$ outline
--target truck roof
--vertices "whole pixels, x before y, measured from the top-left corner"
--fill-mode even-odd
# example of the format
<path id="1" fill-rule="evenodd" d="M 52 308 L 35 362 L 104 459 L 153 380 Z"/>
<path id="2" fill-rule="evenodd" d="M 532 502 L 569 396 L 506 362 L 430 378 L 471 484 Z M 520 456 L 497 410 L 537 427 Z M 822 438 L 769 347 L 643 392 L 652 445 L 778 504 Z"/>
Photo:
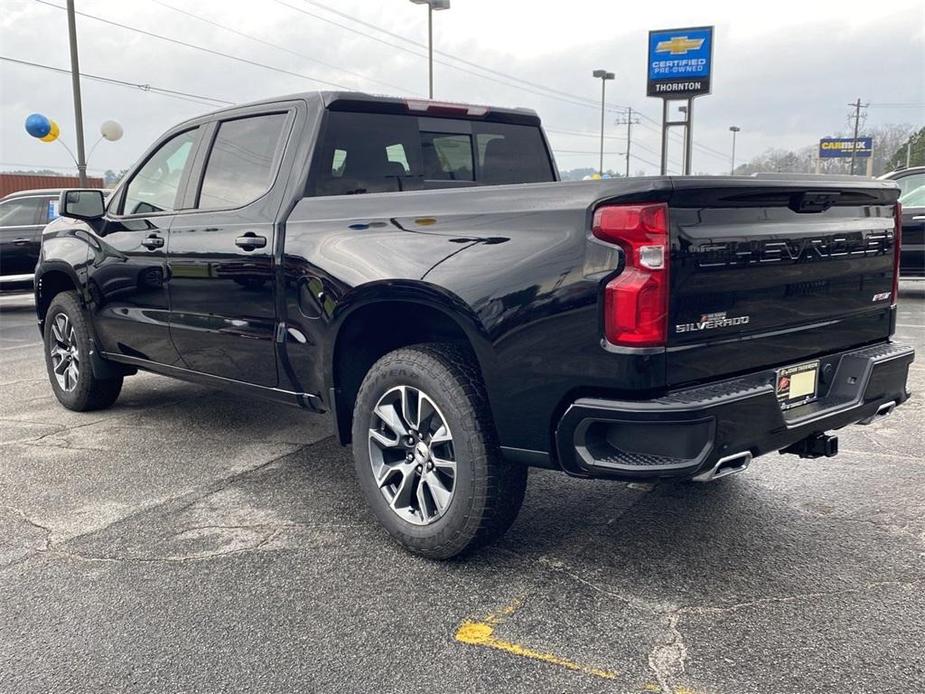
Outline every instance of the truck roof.
<path id="1" fill-rule="evenodd" d="M 415 114 L 433 117 L 445 117 L 482 120 L 540 126 L 540 119 L 535 110 L 524 108 L 504 108 L 491 106 L 439 101 L 416 97 L 400 97 L 372 94 L 356 91 L 315 91 L 296 93 L 230 106 L 214 111 L 206 115 L 217 115 L 244 107 L 298 100 L 318 103 L 320 107 L 327 110 L 378 113 Z M 195 120 L 202 119 L 199 115 Z"/>

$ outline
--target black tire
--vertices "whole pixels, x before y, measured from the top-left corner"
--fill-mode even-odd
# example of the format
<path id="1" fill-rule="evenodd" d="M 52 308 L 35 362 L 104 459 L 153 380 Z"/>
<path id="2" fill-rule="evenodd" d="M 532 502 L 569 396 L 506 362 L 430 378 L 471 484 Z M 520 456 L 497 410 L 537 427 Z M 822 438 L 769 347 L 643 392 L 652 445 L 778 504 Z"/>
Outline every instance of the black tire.
<path id="1" fill-rule="evenodd" d="M 123 383 L 123 376 L 107 379 L 99 379 L 94 376 L 91 364 L 91 337 L 86 315 L 75 291 L 58 293 L 52 300 L 45 318 L 44 327 L 44 348 L 47 371 L 52 388 L 59 402 L 68 409 L 76 411 L 88 411 L 109 408 L 119 396 Z M 52 352 L 57 343 L 54 327 L 62 322 L 60 316 L 64 316 L 69 327 L 68 332 L 72 329 L 79 364 L 77 378 L 65 384 L 72 387 L 66 388 L 59 383 L 55 373 L 55 368 Z"/>
<path id="2" fill-rule="evenodd" d="M 504 534 L 514 521 L 523 502 L 528 472 L 526 467 L 507 463 L 502 460 L 480 374 L 471 355 L 465 350 L 450 344 L 425 344 L 400 349 L 388 354 L 375 363 L 364 378 L 355 402 L 352 433 L 354 461 L 359 484 L 373 513 L 393 538 L 411 552 L 433 559 L 447 559 L 489 543 Z M 411 386 L 428 395 L 438 407 L 452 432 L 456 467 L 453 496 L 444 514 L 428 525 L 417 525 L 407 521 L 390 508 L 374 477 L 370 455 L 369 430 L 377 420 L 373 411 L 380 399 L 391 389 L 403 385 Z"/>

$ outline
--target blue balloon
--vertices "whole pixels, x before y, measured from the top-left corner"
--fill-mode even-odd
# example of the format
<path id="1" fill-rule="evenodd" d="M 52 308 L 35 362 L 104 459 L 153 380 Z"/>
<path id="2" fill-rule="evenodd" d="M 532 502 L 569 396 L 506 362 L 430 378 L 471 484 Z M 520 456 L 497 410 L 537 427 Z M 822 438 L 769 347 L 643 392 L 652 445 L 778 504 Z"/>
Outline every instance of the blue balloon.
<path id="1" fill-rule="evenodd" d="M 32 113 L 26 119 L 25 124 L 25 128 L 28 134 L 36 138 L 42 138 L 49 134 L 51 130 L 51 122 L 46 116 L 36 113 Z"/>

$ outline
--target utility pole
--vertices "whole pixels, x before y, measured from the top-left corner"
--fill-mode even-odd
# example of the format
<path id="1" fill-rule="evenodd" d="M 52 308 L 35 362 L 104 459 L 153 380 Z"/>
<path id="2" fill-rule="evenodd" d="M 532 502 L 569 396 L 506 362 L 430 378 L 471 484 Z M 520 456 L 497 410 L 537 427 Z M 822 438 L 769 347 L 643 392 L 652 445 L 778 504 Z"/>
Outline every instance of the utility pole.
<path id="1" fill-rule="evenodd" d="M 627 142 L 625 156 L 625 176 L 630 177 L 631 137 L 631 129 L 633 124 L 637 124 L 640 122 L 638 117 L 634 117 L 632 107 L 627 107 L 627 114 L 624 121 L 621 117 L 614 123 L 617 125 L 621 125 L 625 124 L 627 127 Z"/>
<path id="2" fill-rule="evenodd" d="M 67 0 L 66 4 L 68 25 L 72 83 L 75 119 L 78 176 L 80 187 L 87 187 L 86 163 L 84 138 L 79 65 L 74 0 Z"/>
<path id="3" fill-rule="evenodd" d="M 861 110 L 862 106 L 860 97 L 853 103 L 848 105 L 855 109 L 854 120 L 854 132 L 851 158 L 850 165 L 850 174 L 854 175 L 855 171 L 856 155 Z M 863 105 L 863 108 L 867 109 L 867 105 Z"/>
<path id="4" fill-rule="evenodd" d="M 911 163 L 911 148 L 912 150 L 911 136 L 909 142 L 907 143 L 906 154 L 906 161 L 905 168 L 909 168 Z"/>

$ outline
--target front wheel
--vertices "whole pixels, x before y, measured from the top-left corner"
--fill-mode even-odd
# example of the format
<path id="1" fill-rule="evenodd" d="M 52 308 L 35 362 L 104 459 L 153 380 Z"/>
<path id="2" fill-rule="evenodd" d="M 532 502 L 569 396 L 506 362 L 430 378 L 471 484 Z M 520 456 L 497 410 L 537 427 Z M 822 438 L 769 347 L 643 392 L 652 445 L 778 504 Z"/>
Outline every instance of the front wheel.
<path id="1" fill-rule="evenodd" d="M 44 331 L 45 359 L 50 382 L 56 398 L 66 408 L 77 411 L 87 411 L 107 408 L 115 402 L 121 390 L 124 378 L 101 379 L 94 376 L 90 360 L 91 338 L 85 313 L 75 292 L 61 292 L 53 298 L 45 318 Z"/>
<path id="2" fill-rule="evenodd" d="M 360 486 L 371 509 L 390 535 L 410 551 L 435 559 L 446 559 L 485 544 L 502 535 L 512 525 L 523 500 L 527 477 L 527 468 L 503 462 L 494 432 L 484 391 L 475 363 L 466 352 L 453 345 L 431 344 L 400 349 L 388 354 L 373 365 L 361 385 L 355 404 L 352 435 L 355 466 Z"/>

